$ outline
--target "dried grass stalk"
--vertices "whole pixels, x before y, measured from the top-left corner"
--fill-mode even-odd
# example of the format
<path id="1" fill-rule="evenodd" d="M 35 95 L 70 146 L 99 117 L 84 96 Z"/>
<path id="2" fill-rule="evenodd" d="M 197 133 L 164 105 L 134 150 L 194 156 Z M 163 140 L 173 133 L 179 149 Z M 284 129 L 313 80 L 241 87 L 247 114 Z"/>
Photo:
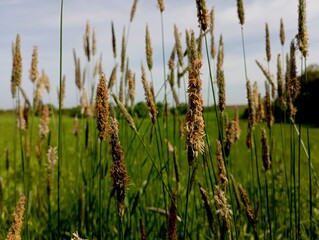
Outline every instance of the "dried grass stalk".
<path id="1" fill-rule="evenodd" d="M 114 26 L 113 20 L 111 23 L 112 35 L 112 47 L 114 60 L 116 58 L 117 54 L 116 42 L 116 38 Z"/>
<path id="2" fill-rule="evenodd" d="M 130 18 L 130 22 L 132 22 L 134 18 L 136 12 L 136 8 L 137 6 L 138 0 L 134 0 L 131 10 Z"/>
<path id="3" fill-rule="evenodd" d="M 218 53 L 217 64 L 217 71 L 216 75 L 217 81 L 218 90 L 219 106 L 220 111 L 222 112 L 225 110 L 226 104 L 226 103 L 225 82 L 223 66 L 224 58 L 224 51 L 223 38 L 221 34 L 220 36 L 219 49 Z"/>
<path id="4" fill-rule="evenodd" d="M 178 58 L 179 65 L 183 66 L 183 59 L 184 55 L 183 53 L 181 40 L 180 33 L 177 26 L 176 25 L 175 23 L 174 25 L 174 29 L 175 45 Z"/>
<path id="5" fill-rule="evenodd" d="M 164 0 L 158 0 L 158 6 L 161 12 L 163 12 L 165 9 Z"/>
<path id="6" fill-rule="evenodd" d="M 86 24 L 86 29 L 85 34 L 83 38 L 83 45 L 85 54 L 89 62 L 90 60 L 90 56 L 91 52 L 90 47 L 90 24 L 88 20 Z"/>
<path id="7" fill-rule="evenodd" d="M 121 59 L 121 69 L 120 69 L 122 73 L 124 73 L 125 67 L 126 51 L 126 42 L 125 27 L 123 28 L 122 43 Z M 134 1 L 137 2 L 137 0 Z"/>
<path id="8" fill-rule="evenodd" d="M 285 89 L 283 75 L 282 67 L 281 62 L 281 56 L 282 55 L 278 54 L 277 59 L 277 77 L 278 93 L 278 97 L 279 103 L 282 108 L 285 107 L 286 104 L 285 99 Z"/>
<path id="9" fill-rule="evenodd" d="M 266 81 L 265 83 L 265 89 L 266 93 L 265 100 L 265 119 L 264 119 L 268 127 L 272 126 L 274 119 L 271 99 L 270 96 L 270 92 L 269 85 Z"/>
<path id="10" fill-rule="evenodd" d="M 229 204 L 225 195 L 225 193 L 219 186 L 215 186 L 215 193 L 214 197 L 215 205 L 217 210 L 217 214 L 218 214 L 222 217 L 223 223 L 223 227 L 226 233 L 227 232 L 230 230 L 230 223 L 232 214 L 233 214 Z"/>
<path id="11" fill-rule="evenodd" d="M 247 193 L 245 189 L 243 188 L 241 184 L 238 185 L 238 186 L 240 194 L 241 199 L 243 204 L 244 204 L 246 212 L 247 218 L 252 227 L 256 230 L 256 221 L 252 207 Z"/>
<path id="12" fill-rule="evenodd" d="M 15 98 L 16 96 L 16 87 L 21 86 L 22 78 L 22 65 L 21 46 L 21 41 L 20 36 L 21 35 L 17 34 L 16 39 L 16 41 L 14 45 L 13 58 L 12 74 L 11 79 L 11 89 L 12 97 Z"/>
<path id="13" fill-rule="evenodd" d="M 296 57 L 295 54 L 296 49 L 294 41 L 292 41 L 290 46 L 290 50 L 289 71 L 288 90 L 288 93 L 290 97 L 292 100 L 293 101 L 296 99 L 300 92 L 301 86 L 300 87 L 300 82 L 297 77 Z"/>
<path id="14" fill-rule="evenodd" d="M 213 59 L 215 59 L 216 53 L 215 41 L 214 32 L 214 17 L 215 19 L 214 14 L 215 16 L 214 11 L 214 6 L 211 10 L 210 15 L 210 21 L 211 25 L 210 29 L 211 39 L 211 55 Z"/>

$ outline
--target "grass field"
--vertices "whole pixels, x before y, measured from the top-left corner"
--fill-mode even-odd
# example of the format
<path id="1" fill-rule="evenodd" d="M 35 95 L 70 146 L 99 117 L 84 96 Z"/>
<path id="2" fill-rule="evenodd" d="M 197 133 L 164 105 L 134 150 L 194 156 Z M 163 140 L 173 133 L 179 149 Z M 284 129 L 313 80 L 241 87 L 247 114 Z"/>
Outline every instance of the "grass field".
<path id="1" fill-rule="evenodd" d="M 96 68 L 90 60 L 94 55 L 94 37 L 91 51 L 89 24 L 84 35 L 84 45 L 87 69 L 99 69 L 95 73 L 85 72 L 86 83 L 81 75 L 80 61 L 74 53 L 76 75 L 75 80 L 81 104 L 77 117 L 70 117 L 71 110 L 63 109 L 64 83 L 60 72 L 59 110 L 54 110 L 51 104 L 42 104 L 42 93 L 45 89 L 49 92 L 47 75 L 37 73 L 36 50 L 33 56 L 30 79 L 34 84 L 34 97 L 32 106 L 21 85 L 21 66 L 20 38 L 18 34 L 13 50 L 12 93 L 16 110 L 0 113 L 0 157 L 0 238 L 15 239 L 211 239 L 317 239 L 319 235 L 319 182 L 317 177 L 319 166 L 318 154 L 319 129 L 305 124 L 296 124 L 294 103 L 301 89 L 296 70 L 296 51 L 300 49 L 302 66 L 306 69 L 307 47 L 307 36 L 305 18 L 305 1 L 299 0 L 299 32 L 297 38 L 292 41 L 286 63 L 278 55 L 277 84 L 269 71 L 270 53 L 268 25 L 266 25 L 266 50 L 268 70 L 258 63 L 265 76 L 265 97 L 261 96 L 255 84 L 251 85 L 246 73 L 245 44 L 242 40 L 248 105 L 228 108 L 225 103 L 225 92 L 223 38 L 220 38 L 217 56 L 211 56 L 207 41 L 213 16 L 209 14 L 204 1 L 196 1 L 200 26 L 202 33 L 198 39 L 192 30 L 186 33 L 187 50 L 180 49 L 179 30 L 175 27 L 176 42 L 169 60 L 169 79 L 163 82 L 164 99 L 157 99 L 152 80 L 152 50 L 149 32 L 146 27 L 146 54 L 148 73 L 145 67 L 141 67 L 143 88 L 145 93 L 145 117 L 138 117 L 141 105 L 134 103 L 135 89 L 133 73 L 126 63 L 125 47 L 127 43 L 123 33 L 121 61 L 121 69 L 114 68 L 113 73 L 120 71 L 119 92 L 114 90 L 115 73 L 106 81 L 100 62 Z M 201 71 L 209 72 L 211 91 L 212 107 L 203 107 Z M 244 37 L 243 1 L 237 1 L 239 20 Z M 187 91 L 179 96 L 175 88 L 180 87 L 175 79 L 187 81 Z M 274 108 L 279 108 L 284 120 L 273 121 Z M 183 113 L 183 105 L 170 109 L 168 105 L 177 106 L 185 94 L 187 103 Z M 216 76 L 209 61 L 216 58 Z M 132 22 L 137 1 L 134 1 L 130 22 Z M 163 1 L 158 1 L 160 13 L 164 11 Z M 61 1 L 61 27 L 63 24 L 63 1 Z M 206 58 L 208 69 L 202 69 L 202 63 Z M 248 108 L 248 119 L 240 118 Z M 149 74 L 152 81 L 146 80 Z"/>

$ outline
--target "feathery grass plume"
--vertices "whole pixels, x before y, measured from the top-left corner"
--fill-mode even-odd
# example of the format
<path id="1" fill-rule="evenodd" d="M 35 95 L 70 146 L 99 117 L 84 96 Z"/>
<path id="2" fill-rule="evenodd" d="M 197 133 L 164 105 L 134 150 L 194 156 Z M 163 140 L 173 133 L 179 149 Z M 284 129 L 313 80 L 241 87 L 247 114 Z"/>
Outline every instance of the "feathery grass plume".
<path id="1" fill-rule="evenodd" d="M 12 224 L 9 230 L 7 235 L 6 240 L 21 240 L 21 231 L 23 224 L 23 216 L 25 211 L 25 207 L 26 199 L 23 193 L 20 195 L 20 199 L 16 207 L 12 217 Z"/>
<path id="2" fill-rule="evenodd" d="M 163 12 L 165 9 L 164 0 L 158 0 L 158 6 L 161 12 Z"/>
<path id="3" fill-rule="evenodd" d="M 39 79 L 40 82 L 46 90 L 48 94 L 49 92 L 50 94 L 50 82 L 49 78 L 44 69 L 42 69 L 40 78 Z"/>
<path id="4" fill-rule="evenodd" d="M 116 82 L 117 78 L 117 70 L 118 64 L 115 64 L 115 65 L 112 70 L 110 77 L 110 79 L 108 85 L 108 89 L 112 89 Z"/>
<path id="5" fill-rule="evenodd" d="M 79 121 L 77 115 L 74 117 L 73 129 L 72 132 L 74 136 L 78 136 L 79 130 Z"/>
<path id="6" fill-rule="evenodd" d="M 239 121 L 239 117 L 238 110 L 239 109 L 235 108 L 234 126 L 234 131 L 235 131 L 234 135 L 235 135 L 234 141 L 236 142 L 240 137 L 241 131 Z"/>
<path id="7" fill-rule="evenodd" d="M 197 13 L 198 21 L 202 30 L 205 32 L 210 26 L 210 20 L 209 13 L 208 9 L 206 5 L 206 0 L 196 0 L 197 9 Z"/>
<path id="8" fill-rule="evenodd" d="M 3 179 L 4 178 L 0 177 L 0 214 L 2 215 L 4 204 L 4 200 L 3 185 Z"/>
<path id="9" fill-rule="evenodd" d="M 225 137 L 224 141 L 225 143 L 225 153 L 226 157 L 228 157 L 230 153 L 231 146 L 235 143 L 235 122 L 233 119 L 226 124 Z"/>
<path id="10" fill-rule="evenodd" d="M 202 200 L 204 204 L 205 209 L 208 221 L 209 226 L 211 230 L 215 237 L 217 236 L 217 232 L 216 225 L 213 215 L 213 213 L 211 209 L 211 204 L 208 196 L 208 192 L 205 190 L 200 182 L 198 182 L 198 186 L 201 194 Z"/>
<path id="11" fill-rule="evenodd" d="M 175 63 L 174 65 L 175 60 L 176 50 L 176 43 L 173 48 L 168 62 L 168 66 L 171 71 L 174 70 L 174 67 Z"/>
<path id="12" fill-rule="evenodd" d="M 214 34 L 214 17 L 215 19 L 214 14 L 215 16 L 214 11 L 214 7 L 212 7 L 210 14 L 210 20 L 211 26 L 210 26 L 211 42 L 211 55 L 213 59 L 215 59 L 216 53 L 215 41 Z"/>
<path id="13" fill-rule="evenodd" d="M 240 194 L 241 199 L 243 204 L 244 204 L 248 221 L 254 229 L 255 231 L 256 227 L 256 221 L 253 210 L 251 205 L 250 200 L 246 191 L 242 186 L 243 185 L 239 184 L 238 187 Z"/>
<path id="14" fill-rule="evenodd" d="M 266 69 L 262 64 L 262 63 L 257 60 L 255 60 L 256 63 L 261 70 L 268 81 L 271 84 L 272 88 L 272 98 L 276 97 L 275 96 L 275 92 L 277 91 L 277 86 L 274 79 L 274 76 L 267 70 Z"/>
<path id="15" fill-rule="evenodd" d="M 226 170 L 223 157 L 222 146 L 219 140 L 216 140 L 216 156 L 217 162 L 219 181 L 221 187 L 222 185 L 225 190 L 228 182 L 228 180 L 226 174 Z"/>
<path id="16" fill-rule="evenodd" d="M 300 82 L 297 77 L 297 73 L 296 60 L 295 52 L 296 50 L 294 41 L 292 41 L 290 47 L 290 58 L 289 63 L 290 61 L 289 68 L 289 74 L 288 89 L 288 93 L 290 97 L 292 100 L 293 101 L 296 99 L 300 92 L 301 86 L 300 87 Z"/>
<path id="17" fill-rule="evenodd" d="M 253 100 L 255 104 L 256 111 L 257 113 L 257 108 L 259 101 L 259 92 L 258 85 L 257 81 L 254 81 L 253 85 L 252 94 Z M 256 122 L 258 122 L 258 119 L 259 121 L 257 114 L 256 116 Z"/>
<path id="18" fill-rule="evenodd" d="M 92 35 L 92 55 L 95 56 L 97 50 L 96 35 L 96 30 L 94 27 Z"/>
<path id="19" fill-rule="evenodd" d="M 285 32 L 283 18 L 281 18 L 280 21 L 280 40 L 282 47 L 285 43 Z"/>
<path id="20" fill-rule="evenodd" d="M 146 50 L 146 54 L 147 64 L 150 71 L 152 70 L 153 64 L 153 53 L 151 40 L 149 28 L 149 26 L 147 23 L 146 28 L 146 34 L 145 38 Z"/>
<path id="21" fill-rule="evenodd" d="M 182 66 L 183 64 L 183 58 L 184 56 L 182 48 L 181 37 L 180 38 L 181 33 L 180 33 L 178 28 L 175 23 L 174 25 L 174 29 L 175 45 L 178 58 L 179 65 Z"/>
<path id="22" fill-rule="evenodd" d="M 33 49 L 31 64 L 31 67 L 29 71 L 29 77 L 32 83 L 34 83 L 37 78 L 39 77 L 38 66 L 38 50 L 37 46 L 34 46 Z"/>
<path id="23" fill-rule="evenodd" d="M 251 87 L 250 81 L 248 79 L 246 82 L 247 97 L 248 101 L 248 123 L 249 127 L 254 127 L 256 123 L 256 107 L 252 92 Z"/>
<path id="24" fill-rule="evenodd" d="M 272 104 L 270 96 L 270 92 L 269 85 L 266 81 L 265 83 L 265 93 L 266 91 L 265 100 L 265 121 L 268 127 L 272 126 L 273 122 L 274 122 L 274 118 L 272 110 Z"/>
<path id="25" fill-rule="evenodd" d="M 110 150 L 112 157 L 113 163 L 111 169 L 111 176 L 113 183 L 113 189 L 116 193 L 117 199 L 117 205 L 120 217 L 123 218 L 124 214 L 124 203 L 126 191 L 127 186 L 129 182 L 129 179 L 126 167 L 124 161 L 124 155 L 123 150 L 121 144 L 119 140 L 118 131 L 118 122 L 116 118 L 110 117 L 110 125 L 109 129 L 110 139 Z"/>
<path id="26" fill-rule="evenodd" d="M 296 112 L 297 114 L 297 109 L 293 104 L 293 102 L 291 98 L 290 97 L 290 96 L 287 97 L 288 107 L 288 111 L 290 118 L 295 118 Z"/>
<path id="27" fill-rule="evenodd" d="M 134 104 L 135 94 L 135 74 L 134 76 L 131 69 L 129 69 L 128 72 L 128 96 L 130 96 L 126 99 L 129 99 L 131 102 L 131 106 L 135 105 Z"/>
<path id="28" fill-rule="evenodd" d="M 97 123 L 97 127 L 99 131 L 99 137 L 101 141 L 106 139 L 108 127 L 109 108 L 108 99 L 108 90 L 106 86 L 106 83 L 104 74 L 102 74 L 98 85 L 97 88 L 96 99 L 95 110 L 95 114 Z"/>
<path id="29" fill-rule="evenodd" d="M 121 56 L 121 67 L 120 69 L 122 73 L 124 73 L 125 67 L 126 51 L 126 42 L 125 27 L 123 27 L 122 43 Z M 137 0 L 134 1 L 137 2 Z"/>
<path id="30" fill-rule="evenodd" d="M 141 67 L 142 75 L 142 82 L 145 93 L 145 97 L 148 107 L 148 114 L 152 121 L 152 124 L 155 124 L 155 121 L 157 116 L 157 112 L 155 102 L 153 95 L 151 91 L 151 89 L 148 84 L 148 82 L 146 78 L 146 73 L 143 63 Z"/>
<path id="31" fill-rule="evenodd" d="M 145 227 L 144 227 L 142 219 L 140 217 L 139 221 L 140 225 L 140 239 L 143 240 L 147 240 L 147 237 Z"/>
<path id="32" fill-rule="evenodd" d="M 309 42 L 309 38 L 307 30 L 306 15 L 306 1 L 304 0 L 299 0 L 298 11 L 298 33 L 297 38 L 299 50 L 300 50 L 304 58 L 306 58 L 308 53 Z"/>
<path id="33" fill-rule="evenodd" d="M 42 108 L 40 121 L 39 126 L 39 133 L 40 139 L 44 139 L 48 134 L 50 130 L 49 129 L 49 120 L 50 122 L 49 115 L 49 109 L 48 105 L 44 105 Z"/>
<path id="34" fill-rule="evenodd" d="M 90 56 L 91 52 L 90 47 L 90 24 L 88 20 L 86 23 L 86 29 L 85 34 L 83 38 L 84 39 L 83 43 L 84 49 L 85 54 L 89 62 L 90 60 Z"/>
<path id="35" fill-rule="evenodd" d="M 112 37 L 112 47 L 114 60 L 116 58 L 117 54 L 116 41 L 116 37 L 115 32 L 114 25 L 113 21 L 111 21 Z"/>
<path id="36" fill-rule="evenodd" d="M 11 87 L 12 97 L 15 98 L 16 94 L 16 87 L 17 87 L 21 86 L 22 76 L 22 65 L 21 46 L 21 41 L 20 36 L 21 35 L 17 34 L 16 39 L 16 41 L 14 45 L 13 58 L 12 72 L 11 81 Z"/>
<path id="37" fill-rule="evenodd" d="M 233 214 L 229 204 L 225 195 L 225 193 L 217 184 L 215 187 L 215 193 L 214 197 L 215 205 L 217 210 L 217 214 L 218 214 L 222 217 L 223 223 L 223 227 L 226 233 L 227 232 L 230 230 L 230 226 L 231 216 Z"/>
<path id="38" fill-rule="evenodd" d="M 132 22 L 134 18 L 135 14 L 138 1 L 139 0 L 134 0 L 131 10 L 130 18 L 130 22 Z"/>
<path id="39" fill-rule="evenodd" d="M 79 91 L 81 91 L 83 87 L 82 79 L 81 74 L 81 67 L 80 58 L 77 58 L 75 49 L 73 49 L 73 53 L 75 68 L 75 83 Z"/>
<path id="40" fill-rule="evenodd" d="M 41 77 L 36 80 L 36 85 L 35 89 L 33 93 L 33 106 L 34 110 L 37 110 L 39 108 L 40 104 L 41 100 L 42 102 L 42 97 L 44 85 L 42 79 L 41 81 Z"/>
<path id="41" fill-rule="evenodd" d="M 57 161 L 57 147 L 54 147 L 50 146 L 47 151 L 47 159 L 48 163 L 47 164 L 47 191 L 48 197 L 50 200 L 51 196 L 52 188 L 52 183 L 54 168 Z"/>
<path id="42" fill-rule="evenodd" d="M 285 94 L 284 89 L 285 89 L 283 77 L 283 74 L 281 62 L 281 56 L 282 55 L 278 54 L 277 59 L 277 77 L 278 93 L 278 97 L 279 103 L 282 108 L 285 107 L 285 100 L 284 98 Z"/>
<path id="43" fill-rule="evenodd" d="M 243 26 L 245 22 L 245 18 L 244 5 L 243 0 L 237 0 L 237 11 L 240 24 Z"/>
<path id="44" fill-rule="evenodd" d="M 220 111 L 222 112 L 224 111 L 226 106 L 225 87 L 225 83 L 223 66 L 224 58 L 224 51 L 223 38 L 221 34 L 220 36 L 219 47 L 217 59 L 217 71 L 216 75 L 218 88 L 219 106 Z"/>
<path id="45" fill-rule="evenodd" d="M 169 210 L 168 220 L 168 224 L 166 236 L 166 240 L 175 240 L 179 239 L 177 237 L 177 196 L 176 192 L 173 192 L 172 196 L 171 203 Z"/>
<path id="46" fill-rule="evenodd" d="M 272 61 L 271 60 L 271 50 L 270 43 L 269 28 L 268 23 L 266 23 L 265 26 L 265 33 L 266 37 L 265 35 L 266 41 L 266 57 L 268 62 Z"/>
<path id="47" fill-rule="evenodd" d="M 263 128 L 261 129 L 261 133 L 262 151 L 262 158 L 265 171 L 268 171 L 271 167 L 271 160 L 269 148 L 266 132 L 267 131 Z"/>
<path id="48" fill-rule="evenodd" d="M 203 138 L 204 134 L 204 122 L 202 114 L 203 108 L 203 100 L 201 92 L 202 85 L 202 81 L 200 78 L 200 71 L 202 64 L 201 60 L 198 57 L 196 49 L 196 42 L 194 32 L 191 32 L 191 44 L 188 57 L 189 59 L 189 70 L 188 95 L 188 106 L 186 116 L 186 145 L 189 165 L 192 165 L 197 158 L 199 152 L 203 154 L 204 148 L 204 142 Z"/>
<path id="49" fill-rule="evenodd" d="M 118 99 L 114 93 L 111 93 L 112 96 L 117 105 L 118 106 L 121 113 L 129 124 L 129 125 L 133 131 L 137 133 L 137 129 L 135 125 L 134 121 L 131 115 L 130 115 L 125 107 L 122 102 Z"/>
<path id="50" fill-rule="evenodd" d="M 198 56 L 201 60 L 202 58 L 202 48 L 203 36 L 203 32 L 201 29 L 199 32 L 199 35 L 197 39 L 197 48 Z"/>

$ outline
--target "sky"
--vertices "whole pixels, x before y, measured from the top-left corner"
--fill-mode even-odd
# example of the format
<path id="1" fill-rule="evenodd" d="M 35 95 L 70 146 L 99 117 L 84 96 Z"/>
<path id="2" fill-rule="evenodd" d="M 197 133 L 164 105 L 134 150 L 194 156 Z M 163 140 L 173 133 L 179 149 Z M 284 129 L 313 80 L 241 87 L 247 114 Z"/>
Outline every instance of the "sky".
<path id="1" fill-rule="evenodd" d="M 0 7 L 0 105 L 0 109 L 7 109 L 15 107 L 11 94 L 10 85 L 12 66 L 12 44 L 15 40 L 18 33 L 21 37 L 21 42 L 23 65 L 23 75 L 22 86 L 31 100 L 33 86 L 29 78 L 33 46 L 37 46 L 39 54 L 39 72 L 43 68 L 49 77 L 51 84 L 51 94 L 44 93 L 43 98 L 44 103 L 52 103 L 57 106 L 57 91 L 59 79 L 59 36 L 60 14 L 60 0 L 0 0 Z M 121 63 L 120 55 L 123 27 L 128 30 L 133 0 L 65 0 L 63 16 L 63 73 L 66 77 L 66 96 L 64 102 L 64 107 L 72 107 L 79 104 L 79 95 L 75 85 L 75 68 L 73 58 L 73 48 L 81 60 L 81 67 L 90 66 L 86 62 L 83 47 L 83 38 L 86 22 L 90 22 L 91 30 L 95 27 L 97 36 L 97 59 L 102 52 L 103 58 L 103 69 L 108 79 L 115 63 Z M 270 70 L 276 77 L 276 64 L 277 54 L 282 52 L 279 36 L 280 17 L 284 20 L 286 37 L 284 52 L 288 52 L 290 42 L 297 33 L 298 25 L 298 0 L 248 0 L 244 1 L 245 9 L 245 20 L 244 31 L 247 61 L 248 77 L 252 82 L 256 80 L 262 93 L 265 79 L 255 62 L 256 58 L 267 66 L 265 50 L 265 22 L 269 24 L 272 57 L 270 64 Z M 241 29 L 237 15 L 236 1 L 214 0 L 207 0 L 208 9 L 215 8 L 215 26 L 214 33 L 217 47 L 219 35 L 223 35 L 225 52 L 224 65 L 226 88 L 226 105 L 233 105 L 246 104 L 246 94 L 243 55 L 241 37 Z M 144 101 L 144 93 L 141 82 L 141 62 L 146 66 L 145 47 L 145 27 L 149 25 L 152 42 L 154 63 L 152 74 L 154 83 L 155 92 L 159 91 L 163 83 L 163 65 L 162 50 L 161 17 L 156 0 L 139 0 L 134 18 L 130 26 L 130 31 L 128 37 L 127 54 L 132 71 L 136 74 L 136 93 L 135 102 Z M 174 23 L 179 28 L 184 50 L 185 48 L 185 29 L 194 30 L 197 36 L 199 31 L 195 1 L 191 0 L 181 0 L 165 1 L 165 10 L 163 14 L 166 65 L 175 42 L 174 37 Z M 319 19 L 319 1 L 307 0 L 307 23 L 310 42 L 308 63 L 319 63 L 319 33 L 317 24 Z M 205 60 L 202 69 L 203 93 L 206 105 L 207 103 L 209 78 L 207 61 Z M 112 46 L 111 21 L 114 22 L 117 45 L 117 59 L 113 58 Z M 184 85 L 179 91 L 182 103 L 184 100 Z M 163 91 L 160 91 L 157 101 L 161 101 L 163 97 Z M 118 71 L 118 82 L 121 75 Z M 297 57 L 299 61 L 300 52 Z"/>

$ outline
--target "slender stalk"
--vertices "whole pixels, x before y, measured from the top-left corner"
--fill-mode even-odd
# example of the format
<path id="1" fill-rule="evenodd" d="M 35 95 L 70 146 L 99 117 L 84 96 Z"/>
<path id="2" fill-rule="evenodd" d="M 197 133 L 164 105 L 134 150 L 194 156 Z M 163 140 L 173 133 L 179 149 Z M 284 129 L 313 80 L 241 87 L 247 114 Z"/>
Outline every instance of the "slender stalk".
<path id="1" fill-rule="evenodd" d="M 62 150 L 62 110 L 61 106 L 62 100 L 62 91 L 59 91 L 59 116 L 58 137 L 58 164 L 57 162 L 58 168 L 58 224 L 57 222 L 58 228 L 58 239 L 61 239 L 61 220 L 60 199 L 60 184 L 61 170 Z M 62 83 L 63 79 L 62 72 L 62 56 L 63 50 L 62 46 L 63 40 L 62 42 L 63 36 L 62 37 L 63 31 L 62 32 L 63 23 L 63 6 L 64 0 L 61 0 L 60 21 L 60 38 L 59 40 L 60 44 L 60 48 L 59 52 L 60 56 L 59 73 L 60 78 L 59 85 L 59 89 L 62 89 Z"/>
<path id="2" fill-rule="evenodd" d="M 247 82 L 248 80 L 247 66 L 246 59 L 245 47 L 244 34 L 244 29 L 242 24 L 241 26 L 241 34 L 242 44 L 243 54 L 244 62 L 245 78 Z"/>
<path id="3" fill-rule="evenodd" d="M 270 234 L 270 239 L 273 239 L 272 234 L 271 220 L 270 213 L 269 195 L 268 190 L 267 176 L 267 172 L 265 172 L 265 179 L 266 195 L 267 211 L 268 218 L 268 222 Z"/>
<path id="4" fill-rule="evenodd" d="M 102 148 L 103 142 L 101 139 L 100 143 L 100 147 L 99 162 L 99 168 L 100 172 L 99 177 L 99 223 L 99 239 L 102 239 L 102 187 L 101 189 L 103 173 L 102 164 Z"/>
<path id="5" fill-rule="evenodd" d="M 187 181 L 187 185 L 186 198 L 185 209 L 184 226 L 184 230 L 183 239 L 185 240 L 186 238 L 187 222 L 188 205 L 189 196 L 190 186 L 191 169 L 191 166 L 189 166 L 188 176 Z"/>

